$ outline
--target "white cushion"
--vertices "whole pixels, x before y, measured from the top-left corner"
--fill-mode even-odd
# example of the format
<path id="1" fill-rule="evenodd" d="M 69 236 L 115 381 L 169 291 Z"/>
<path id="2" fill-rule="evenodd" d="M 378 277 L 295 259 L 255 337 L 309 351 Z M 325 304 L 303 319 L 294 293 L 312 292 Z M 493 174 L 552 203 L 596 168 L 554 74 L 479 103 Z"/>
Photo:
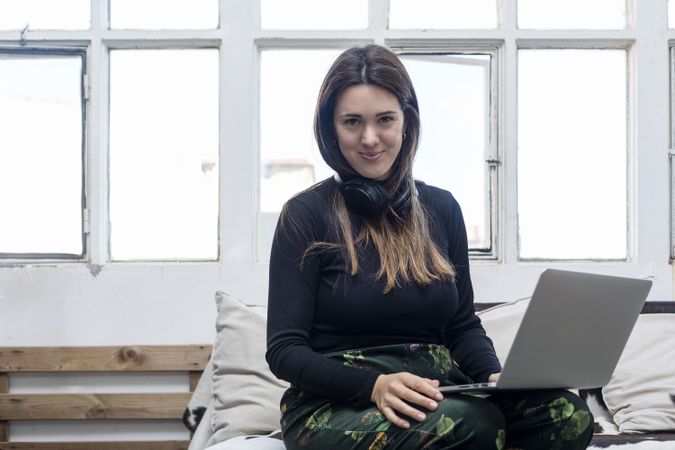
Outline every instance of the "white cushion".
<path id="1" fill-rule="evenodd" d="M 643 314 L 639 318 L 619 361 L 610 381 L 602 390 L 605 401 L 621 432 L 643 432 L 675 429 L 675 408 L 668 394 L 675 393 L 675 314 Z"/>
<path id="2" fill-rule="evenodd" d="M 190 440 L 190 443 L 187 450 L 203 450 L 207 445 L 212 434 L 210 417 L 211 418 L 213 414 L 213 401 L 211 400 L 206 410 L 202 419 L 199 423 Z"/>
<path id="3" fill-rule="evenodd" d="M 477 314 L 480 318 L 488 336 L 492 339 L 498 359 L 503 364 L 513 343 L 517 331 L 529 303 L 529 298 L 505 303 L 477 312 Z"/>
<path id="4" fill-rule="evenodd" d="M 212 392 L 214 399 L 214 407 L 211 422 L 213 434 L 207 445 L 213 445 L 236 436 L 267 434 L 279 429 L 280 414 L 279 409 L 280 399 L 288 384 L 277 379 L 270 371 L 265 359 L 266 343 L 266 322 L 267 308 L 259 306 L 247 306 L 237 299 L 223 292 L 216 292 L 218 315 L 216 323 L 217 334 L 212 356 L 213 364 Z"/>
<path id="5" fill-rule="evenodd" d="M 240 437 L 236 437 L 207 448 L 206 450 L 286 450 L 283 441 L 279 439 L 262 436 L 242 436 Z"/>

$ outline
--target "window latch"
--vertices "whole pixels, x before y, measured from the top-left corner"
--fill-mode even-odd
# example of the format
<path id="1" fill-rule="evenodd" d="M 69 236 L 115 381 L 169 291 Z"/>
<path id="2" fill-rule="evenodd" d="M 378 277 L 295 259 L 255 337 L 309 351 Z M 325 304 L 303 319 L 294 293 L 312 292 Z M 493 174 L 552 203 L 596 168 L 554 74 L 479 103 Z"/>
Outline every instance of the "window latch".
<path id="1" fill-rule="evenodd" d="M 485 161 L 490 168 L 495 168 L 501 165 L 501 160 L 497 158 L 493 158 L 489 159 L 486 159 Z"/>
<path id="2" fill-rule="evenodd" d="M 29 29 L 29 25 L 27 22 L 25 26 L 21 31 L 20 34 L 20 46 L 25 46 L 26 44 L 26 35 Z"/>

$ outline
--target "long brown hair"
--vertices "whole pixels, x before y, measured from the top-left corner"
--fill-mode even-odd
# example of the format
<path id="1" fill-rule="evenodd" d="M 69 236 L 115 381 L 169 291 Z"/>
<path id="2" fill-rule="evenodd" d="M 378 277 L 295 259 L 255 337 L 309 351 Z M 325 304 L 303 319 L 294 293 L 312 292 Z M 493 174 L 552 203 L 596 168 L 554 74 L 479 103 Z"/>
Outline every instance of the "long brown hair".
<path id="1" fill-rule="evenodd" d="M 420 129 L 419 107 L 413 85 L 403 64 L 392 51 L 377 45 L 349 48 L 339 56 L 328 71 L 320 90 L 315 111 L 314 126 L 315 137 L 322 156 L 326 163 L 342 177 L 355 177 L 359 174 L 348 164 L 339 147 L 333 121 L 335 108 L 340 95 L 350 87 L 363 84 L 371 84 L 385 89 L 397 98 L 404 115 L 404 136 L 401 149 L 393 167 L 392 174 L 384 183 L 384 188 L 390 196 L 399 191 L 402 183 L 408 183 L 411 192 L 415 192 L 412 167 L 418 144 Z M 350 267 L 351 276 L 356 275 L 359 269 L 357 247 L 371 242 L 380 257 L 380 267 L 376 278 L 385 280 L 385 293 L 400 283 L 414 281 L 421 285 L 427 285 L 437 281 L 454 279 L 455 273 L 453 266 L 436 246 L 430 236 L 427 213 L 415 194 L 409 211 L 405 216 L 398 215 L 390 206 L 384 213 L 370 218 L 362 217 L 363 226 L 355 237 L 344 198 L 337 188 L 333 201 L 341 243 L 313 242 L 306 251 L 312 251 L 329 248 L 342 250 Z"/>

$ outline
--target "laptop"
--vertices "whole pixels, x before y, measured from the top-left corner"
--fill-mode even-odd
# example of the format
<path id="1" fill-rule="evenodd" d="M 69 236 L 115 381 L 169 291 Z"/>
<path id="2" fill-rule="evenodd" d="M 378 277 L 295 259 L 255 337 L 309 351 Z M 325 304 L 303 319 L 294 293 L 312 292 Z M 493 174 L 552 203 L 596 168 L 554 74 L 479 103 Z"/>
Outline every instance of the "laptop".
<path id="1" fill-rule="evenodd" d="M 477 390 L 482 391 L 509 389 L 594 388 L 603 386 L 608 383 L 640 313 L 652 284 L 650 280 L 601 275 L 552 269 L 547 269 L 541 274 L 505 362 L 499 380 L 495 382 L 439 387 L 440 392 L 449 393 Z"/>

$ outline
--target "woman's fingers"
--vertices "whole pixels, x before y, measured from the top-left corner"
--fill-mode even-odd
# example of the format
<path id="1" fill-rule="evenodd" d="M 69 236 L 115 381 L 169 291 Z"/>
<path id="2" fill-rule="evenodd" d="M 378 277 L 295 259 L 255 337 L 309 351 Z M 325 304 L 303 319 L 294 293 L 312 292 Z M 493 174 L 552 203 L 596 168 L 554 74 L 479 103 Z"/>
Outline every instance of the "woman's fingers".
<path id="1" fill-rule="evenodd" d="M 419 393 L 409 389 L 402 393 L 399 397 L 409 403 L 423 407 L 429 410 L 435 410 L 438 406 L 437 401 L 427 395 L 423 395 Z"/>
<path id="2" fill-rule="evenodd" d="M 415 407 L 420 406 L 429 410 L 435 410 L 438 406 L 437 401 L 443 398 L 442 394 L 437 390 L 438 381 L 419 377 L 409 373 L 394 373 L 396 374 L 380 375 L 376 381 L 371 398 L 389 421 L 401 427 L 406 428 L 410 426 L 409 422 L 403 418 L 399 417 L 399 414 L 418 421 L 426 420 L 426 414 Z"/>
<path id="3" fill-rule="evenodd" d="M 415 392 L 421 394 L 421 396 L 417 396 L 413 398 L 408 398 L 407 400 L 411 401 L 421 406 L 428 408 L 430 404 L 436 404 L 433 402 L 429 403 L 429 399 L 433 399 L 437 401 L 443 400 L 443 394 L 437 389 L 440 384 L 439 380 L 431 380 L 427 378 L 421 378 L 415 375 L 409 374 L 404 374 L 409 376 L 409 383 L 403 383 Z M 435 409 L 435 405 L 434 407 L 431 409 Z"/>
<path id="4" fill-rule="evenodd" d="M 395 411 L 420 422 L 424 421 L 426 418 L 426 414 L 412 406 L 406 402 L 396 397 L 391 397 L 389 404 Z"/>
<path id="5" fill-rule="evenodd" d="M 388 421 L 395 425 L 406 429 L 410 427 L 410 423 L 397 415 L 392 408 L 388 407 L 382 407 L 381 411 Z"/>

